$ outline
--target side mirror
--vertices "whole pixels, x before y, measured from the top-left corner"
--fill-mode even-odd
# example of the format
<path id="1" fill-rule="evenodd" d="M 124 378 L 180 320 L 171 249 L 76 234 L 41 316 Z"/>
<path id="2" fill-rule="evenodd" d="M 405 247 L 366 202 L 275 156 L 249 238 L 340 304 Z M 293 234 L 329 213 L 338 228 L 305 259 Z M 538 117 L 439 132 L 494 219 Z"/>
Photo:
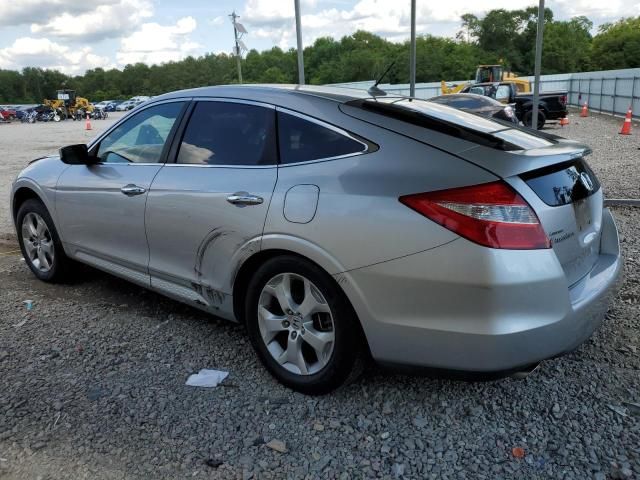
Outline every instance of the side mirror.
<path id="1" fill-rule="evenodd" d="M 89 156 L 88 149 L 86 144 L 76 144 L 63 147 L 59 150 L 60 156 L 63 163 L 73 165 L 89 165 L 95 163 L 95 160 Z"/>

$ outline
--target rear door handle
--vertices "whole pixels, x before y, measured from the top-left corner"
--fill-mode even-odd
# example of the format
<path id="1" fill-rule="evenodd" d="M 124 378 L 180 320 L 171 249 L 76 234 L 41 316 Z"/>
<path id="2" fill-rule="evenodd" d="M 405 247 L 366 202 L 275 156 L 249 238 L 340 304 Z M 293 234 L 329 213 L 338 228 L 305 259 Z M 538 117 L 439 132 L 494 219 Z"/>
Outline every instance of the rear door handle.
<path id="1" fill-rule="evenodd" d="M 246 205 L 258 205 L 263 203 L 263 198 L 259 196 L 253 195 L 246 192 L 237 192 L 232 194 L 227 197 L 227 201 L 232 204 L 241 206 Z"/>
<path id="2" fill-rule="evenodd" d="M 134 196 L 144 194 L 146 191 L 146 189 L 133 184 L 129 184 L 124 186 L 120 189 L 122 193 L 128 196 Z"/>

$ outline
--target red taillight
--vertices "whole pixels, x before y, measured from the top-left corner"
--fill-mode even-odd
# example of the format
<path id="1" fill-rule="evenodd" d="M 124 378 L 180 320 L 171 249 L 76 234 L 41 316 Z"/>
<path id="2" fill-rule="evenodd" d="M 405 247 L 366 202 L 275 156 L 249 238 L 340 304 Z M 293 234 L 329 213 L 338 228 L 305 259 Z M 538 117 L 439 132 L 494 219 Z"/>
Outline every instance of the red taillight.
<path id="1" fill-rule="evenodd" d="M 537 215 L 521 196 L 505 183 L 500 181 L 478 185 L 403 196 L 399 198 L 402 203 L 428 218 L 463 237 L 484 246 L 503 249 L 542 249 L 551 247 L 549 239 L 541 226 Z"/>

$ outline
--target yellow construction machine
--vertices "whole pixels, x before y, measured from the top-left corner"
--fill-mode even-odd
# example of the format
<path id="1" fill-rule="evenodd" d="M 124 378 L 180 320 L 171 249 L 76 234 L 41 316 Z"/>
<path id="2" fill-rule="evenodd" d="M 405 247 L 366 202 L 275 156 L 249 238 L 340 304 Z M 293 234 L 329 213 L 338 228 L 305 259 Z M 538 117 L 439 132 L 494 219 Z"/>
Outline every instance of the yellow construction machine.
<path id="1" fill-rule="evenodd" d="M 76 119 L 79 110 L 83 110 L 85 112 L 91 112 L 94 108 L 86 98 L 77 96 L 75 90 L 65 89 L 57 90 L 57 99 L 54 100 L 44 99 L 43 104 L 48 106 L 60 113 L 61 119 L 69 118 Z"/>
<path id="2" fill-rule="evenodd" d="M 478 65 L 476 72 L 475 81 L 471 81 L 459 84 L 448 85 L 445 81 L 441 81 L 441 89 L 443 94 L 448 94 L 457 93 L 468 85 L 474 83 L 499 82 L 505 82 L 514 83 L 518 93 L 527 93 L 531 92 L 530 82 L 526 79 L 517 76 L 513 73 L 509 71 L 505 71 L 503 65 Z"/>

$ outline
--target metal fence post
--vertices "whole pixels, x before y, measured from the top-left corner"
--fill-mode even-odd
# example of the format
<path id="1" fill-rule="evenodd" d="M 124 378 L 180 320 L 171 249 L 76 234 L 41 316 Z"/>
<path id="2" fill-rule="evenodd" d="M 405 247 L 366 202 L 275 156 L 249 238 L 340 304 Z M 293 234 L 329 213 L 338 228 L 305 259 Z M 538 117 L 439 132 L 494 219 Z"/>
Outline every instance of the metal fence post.
<path id="1" fill-rule="evenodd" d="M 602 104 L 603 90 L 604 82 L 604 78 L 603 76 L 600 80 L 600 86 L 599 105 L 599 113 L 602 113 Z"/>
<path id="2" fill-rule="evenodd" d="M 616 100 L 617 88 L 617 83 L 618 77 L 615 77 L 614 80 L 614 88 L 612 98 L 612 107 L 611 114 L 614 115 L 615 113 Z"/>
<path id="3" fill-rule="evenodd" d="M 571 94 L 574 93 L 575 93 L 574 88 L 574 80 L 572 77 L 570 80 L 569 90 L 570 89 L 569 99 L 569 103 L 571 103 Z M 577 97 L 576 98 L 577 100 Z"/>
<path id="4" fill-rule="evenodd" d="M 630 106 L 633 112 L 634 101 L 635 99 L 634 97 L 635 91 L 636 77 L 634 76 L 632 81 L 632 85 L 631 96 Z"/>

